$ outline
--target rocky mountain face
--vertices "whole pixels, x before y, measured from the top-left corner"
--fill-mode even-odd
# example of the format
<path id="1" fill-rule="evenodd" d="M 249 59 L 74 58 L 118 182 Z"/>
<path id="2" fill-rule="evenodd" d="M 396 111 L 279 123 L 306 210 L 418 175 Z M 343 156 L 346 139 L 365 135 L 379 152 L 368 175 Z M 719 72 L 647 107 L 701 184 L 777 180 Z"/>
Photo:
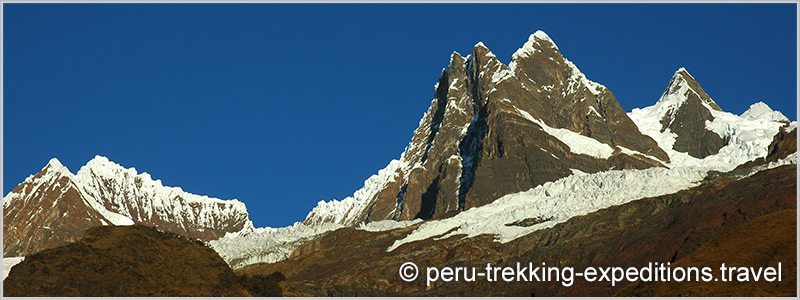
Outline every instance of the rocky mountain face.
<path id="1" fill-rule="evenodd" d="M 439 219 L 469 208 L 487 204 L 504 195 L 525 190 L 578 172 L 591 173 L 612 169 L 637 169 L 659 166 L 669 161 L 669 157 L 653 139 L 641 133 L 607 88 L 590 80 L 571 62 L 563 57 L 559 49 L 544 32 L 537 31 L 515 54 L 507 67 L 483 43 L 478 43 L 467 57 L 453 53 L 448 67 L 442 71 L 435 89 L 435 96 L 399 161 L 395 161 L 365 183 L 365 187 L 352 197 L 342 201 L 322 202 L 307 216 L 305 224 L 336 222 L 346 225 L 379 220 Z M 341 212 L 349 216 L 341 219 Z"/>
<path id="2" fill-rule="evenodd" d="M 206 240 L 217 239 L 226 233 L 252 229 L 252 225 L 244 203 L 234 200 L 222 200 L 187 193 L 178 188 L 164 187 L 159 180 L 152 180 L 148 173 L 139 174 L 134 168 L 126 169 L 104 157 L 97 156 L 80 169 L 77 174 L 73 174 L 56 159 L 52 159 L 40 172 L 29 177 L 3 198 L 4 256 L 23 256 L 78 240 L 88 228 L 100 225 L 123 225 L 140 224 L 157 227 L 190 238 Z"/>

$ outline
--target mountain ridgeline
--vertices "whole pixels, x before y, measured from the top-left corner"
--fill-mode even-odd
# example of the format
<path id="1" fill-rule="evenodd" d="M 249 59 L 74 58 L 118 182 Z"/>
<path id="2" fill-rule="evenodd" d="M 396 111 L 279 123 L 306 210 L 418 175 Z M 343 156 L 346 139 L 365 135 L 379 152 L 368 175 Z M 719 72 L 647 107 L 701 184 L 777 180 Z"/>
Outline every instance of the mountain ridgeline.
<path id="1" fill-rule="evenodd" d="M 56 159 L 52 159 L 39 173 L 30 176 L 3 198 L 4 256 L 25 256 L 42 250 L 64 245 L 79 240 L 88 228 L 103 225 L 127 225 L 138 224 L 152 226 L 190 238 L 208 241 L 221 238 L 225 233 L 253 229 L 244 203 L 236 200 L 223 200 L 190 194 L 179 188 L 166 187 L 146 173 L 139 174 L 134 168 L 126 169 L 102 156 L 97 156 L 80 169 L 77 174 L 73 174 Z"/>
<path id="2" fill-rule="evenodd" d="M 437 80 L 433 99 L 401 156 L 366 180 L 364 186 L 345 199 L 319 202 L 302 222 L 282 228 L 254 228 L 244 203 L 191 194 L 152 179 L 149 174 L 126 168 L 97 155 L 74 175 L 55 158 L 4 197 L 4 256 L 30 256 L 56 247 L 55 257 L 81 257 L 73 245 L 92 227 L 104 225 L 144 225 L 202 241 L 236 272 L 264 277 L 279 271 L 304 292 L 315 295 L 586 295 L 609 296 L 623 288 L 579 283 L 572 289 L 561 289 L 555 283 L 473 286 L 461 283 L 440 283 L 431 288 L 396 280 L 398 264 L 411 259 L 418 263 L 460 265 L 546 260 L 571 265 L 618 265 L 645 263 L 654 259 L 677 261 L 747 221 L 754 228 L 768 227 L 786 240 L 771 248 L 789 245 L 796 227 L 771 228 L 757 217 L 796 209 L 795 179 L 787 178 L 796 173 L 796 123 L 759 101 L 739 116 L 723 110 L 684 67 L 676 70 L 655 104 L 625 112 L 609 88 L 588 79 L 561 51 L 547 34 L 537 30 L 512 56 L 508 65 L 503 63 L 481 42 L 466 57 L 454 52 Z M 33 261 L 11 275 L 23 291 L 32 287 L 25 278 L 48 277 L 45 269 L 30 269 L 45 263 Z M 797 293 L 793 286 L 781 286 L 779 295 Z M 635 293 L 657 288 L 644 286 L 630 290 Z M 795 266 L 787 257 L 786 266 Z"/>
<path id="3" fill-rule="evenodd" d="M 305 219 L 306 224 L 336 222 L 346 225 L 379 220 L 435 219 L 449 216 L 469 208 L 487 204 L 504 195 L 521 191 L 580 172 L 591 173 L 613 169 L 643 169 L 668 163 L 670 158 L 651 137 L 644 135 L 621 107 L 611 91 L 604 86 L 590 80 L 570 61 L 563 57 L 558 47 L 543 31 L 537 31 L 513 56 L 507 67 L 482 43 L 478 43 L 467 58 L 453 52 L 448 66 L 442 72 L 436 86 L 434 98 L 399 161 L 393 162 L 351 198 L 342 201 L 322 202 Z"/>

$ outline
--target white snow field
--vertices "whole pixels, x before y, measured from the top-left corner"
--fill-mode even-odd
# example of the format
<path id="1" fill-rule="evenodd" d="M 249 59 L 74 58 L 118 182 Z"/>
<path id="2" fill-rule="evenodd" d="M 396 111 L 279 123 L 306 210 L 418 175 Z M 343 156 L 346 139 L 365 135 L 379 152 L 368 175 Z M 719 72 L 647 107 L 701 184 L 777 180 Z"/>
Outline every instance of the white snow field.
<path id="1" fill-rule="evenodd" d="M 5 280 L 9 273 L 11 268 L 17 264 L 18 264 L 24 260 L 24 257 L 3 257 L 3 275 L 2 280 Z"/>

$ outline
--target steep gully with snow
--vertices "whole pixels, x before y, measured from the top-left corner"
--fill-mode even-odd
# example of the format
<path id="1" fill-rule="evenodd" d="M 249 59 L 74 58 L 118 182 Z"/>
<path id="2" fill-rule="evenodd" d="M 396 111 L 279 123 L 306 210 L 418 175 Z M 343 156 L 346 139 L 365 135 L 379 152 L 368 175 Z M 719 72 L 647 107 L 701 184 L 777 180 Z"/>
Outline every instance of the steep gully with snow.
<path id="1" fill-rule="evenodd" d="M 290 281 L 312 295 L 452 295 L 456 294 L 551 295 L 610 295 L 619 290 L 596 284 L 567 289 L 551 286 L 441 284 L 432 288 L 400 281 L 396 272 L 403 260 L 441 264 L 489 261 L 553 260 L 555 253 L 574 253 L 574 258 L 556 260 L 565 265 L 613 262 L 613 257 L 641 258 L 676 260 L 748 220 L 784 208 L 795 208 L 796 123 L 759 101 L 739 116 L 723 111 L 684 67 L 675 72 L 660 99 L 653 105 L 626 113 L 606 87 L 588 79 L 573 63 L 563 57 L 558 47 L 544 32 L 538 31 L 504 64 L 481 42 L 466 57 L 453 53 L 436 86 L 434 99 L 401 157 L 365 181 L 365 186 L 344 200 L 320 201 L 304 221 L 285 228 L 253 228 L 243 202 L 193 195 L 176 188 L 166 187 L 146 173 L 124 168 L 99 155 L 73 175 L 54 158 L 40 173 L 31 176 L 4 198 L 4 257 L 20 257 L 75 241 L 91 226 L 144 224 L 205 241 L 236 270 L 251 274 L 285 271 Z M 612 239 L 607 236 L 631 234 L 620 227 L 595 225 L 612 220 L 644 227 L 638 235 Z M 686 222 L 676 222 L 700 208 L 717 212 Z M 648 234 L 668 237 L 648 244 L 633 244 Z M 589 251 L 594 246 L 619 244 L 618 252 Z M 737 221 L 728 221 L 728 214 L 749 212 Z M 4 277 L 8 266 L 20 260 L 4 258 Z M 651 250 L 660 242 L 668 252 Z M 653 209 L 649 201 L 671 209 Z M 724 199 L 721 194 L 747 190 Z M 725 215 L 721 226 L 714 218 Z M 570 249 L 578 242 L 586 248 Z M 775 177 L 788 177 L 776 183 Z"/>

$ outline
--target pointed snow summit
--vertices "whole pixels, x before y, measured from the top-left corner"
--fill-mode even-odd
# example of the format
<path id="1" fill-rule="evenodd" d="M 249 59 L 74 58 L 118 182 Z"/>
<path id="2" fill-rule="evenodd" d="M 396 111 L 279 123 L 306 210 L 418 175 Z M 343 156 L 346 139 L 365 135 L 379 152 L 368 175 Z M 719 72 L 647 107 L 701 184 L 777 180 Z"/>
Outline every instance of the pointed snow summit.
<path id="1" fill-rule="evenodd" d="M 134 168 L 126 169 L 102 156 L 96 156 L 74 175 L 54 157 L 39 173 L 30 176 L 3 198 L 4 212 L 4 256 L 25 256 L 42 250 L 59 246 L 79 239 L 88 228 L 101 225 L 130 225 L 135 223 L 153 226 L 189 237 L 207 240 L 219 238 L 228 232 L 252 229 L 252 224 L 244 204 L 236 200 L 221 200 L 187 193 L 178 188 L 164 187 L 159 180 L 152 180 L 148 173 L 138 174 Z"/>
<path id="2" fill-rule="evenodd" d="M 633 109 L 629 116 L 636 123 L 639 130 L 656 140 L 661 148 L 668 152 L 673 165 L 687 165 L 698 164 L 702 158 L 704 165 L 720 170 L 730 170 L 738 165 L 765 155 L 767 147 L 781 126 L 788 124 L 788 119 L 779 112 L 774 111 L 762 102 L 754 103 L 748 111 L 739 116 L 723 111 L 720 107 L 702 88 L 696 79 L 684 68 L 680 68 L 673 75 L 659 100 L 652 106 L 639 109 Z"/>
<path id="3" fill-rule="evenodd" d="M 423 116 L 410 142 L 398 161 L 394 161 L 366 182 L 364 187 L 346 200 L 320 203 L 307 217 L 305 223 L 312 224 L 335 222 L 346 225 L 383 220 L 433 219 L 447 217 L 469 208 L 487 204 L 504 195 L 521 191 L 580 172 L 591 173 L 612 169 L 647 168 L 668 162 L 669 158 L 653 139 L 641 133 L 606 87 L 590 80 L 571 62 L 563 57 L 559 49 L 546 33 L 537 30 L 514 54 L 509 65 L 505 65 L 481 41 L 474 46 L 471 54 L 465 57 L 457 53 L 451 55 L 449 65 L 440 74 L 429 109 Z M 347 212 L 347 219 L 336 216 L 341 212 Z"/>
<path id="4" fill-rule="evenodd" d="M 694 100 L 699 100 L 704 104 L 717 111 L 723 111 L 702 88 L 695 78 L 683 67 L 680 67 L 673 75 L 659 102 L 663 102 L 679 106 L 683 105 L 685 101 Z"/>
<path id="5" fill-rule="evenodd" d="M 654 138 L 659 142 L 659 146 L 664 149 L 687 153 L 693 157 L 702 158 L 718 153 L 727 143 L 721 136 L 706 128 L 706 123 L 714 120 L 713 112 L 721 112 L 722 110 L 702 88 L 695 79 L 685 68 L 681 67 L 674 73 L 662 95 L 655 105 L 640 110 L 634 110 L 631 118 L 641 124 L 640 118 L 658 122 L 658 124 L 648 124 L 645 128 L 639 125 L 639 130 L 645 131 L 656 127 L 663 138 Z M 650 137 L 659 135 L 646 132 Z"/>

